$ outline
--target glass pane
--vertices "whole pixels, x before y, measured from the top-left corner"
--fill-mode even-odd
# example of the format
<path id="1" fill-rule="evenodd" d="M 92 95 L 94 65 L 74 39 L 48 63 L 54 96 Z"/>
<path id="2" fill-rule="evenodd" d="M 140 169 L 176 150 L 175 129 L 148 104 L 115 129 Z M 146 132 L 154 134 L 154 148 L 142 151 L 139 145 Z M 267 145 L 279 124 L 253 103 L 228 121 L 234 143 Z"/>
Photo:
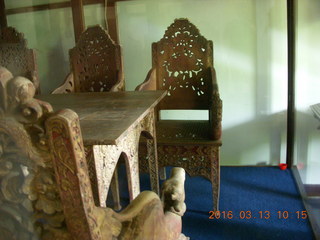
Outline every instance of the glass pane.
<path id="1" fill-rule="evenodd" d="M 320 123 L 320 116 L 317 112 L 320 108 L 319 104 L 320 100 L 319 89 L 320 89 L 318 56 L 320 55 L 320 46 L 319 48 L 320 35 L 319 31 L 320 25 L 320 5 L 318 0 L 311 0 L 309 1 L 297 1 L 296 48 L 296 87 L 295 91 L 296 99 L 296 123 L 295 152 L 295 161 L 306 195 L 306 202 L 315 217 L 314 221 L 318 226 L 319 230 L 320 222 L 320 133 L 319 129 Z"/>
<path id="2" fill-rule="evenodd" d="M 66 2 L 66 0 L 5 0 L 5 3 L 6 9 L 18 8 L 25 7 L 29 7 L 34 6 L 47 4 L 52 3 L 57 3 Z"/>
<path id="3" fill-rule="evenodd" d="M 286 135 L 287 79 L 287 55 L 286 0 L 271 0 L 265 1 L 237 0 L 213 1 L 198 0 L 196 5 L 192 0 L 168 0 L 160 1 L 138 0 L 118 2 L 117 10 L 120 41 L 124 58 L 124 67 L 127 90 L 132 90 L 145 79 L 147 74 L 151 67 L 151 44 L 161 39 L 168 26 L 177 18 L 187 18 L 197 26 L 203 36 L 213 41 L 214 49 L 214 61 L 220 93 L 223 103 L 223 146 L 221 152 L 221 165 L 254 165 L 277 164 L 281 161 L 285 161 Z M 188 118 L 198 117 L 194 112 Z M 171 118 L 170 114 L 178 114 L 174 112 L 165 116 Z"/>
<path id="4" fill-rule="evenodd" d="M 105 27 L 105 9 L 104 4 L 92 4 L 88 5 L 85 5 L 84 7 L 84 11 L 85 21 L 86 27 L 99 24 L 100 25 L 104 27 Z"/>
<path id="5" fill-rule="evenodd" d="M 61 84 L 70 70 L 69 65 L 69 61 L 68 50 L 75 45 L 72 17 L 72 12 L 70 7 L 67 8 L 57 8 L 55 9 L 11 14 L 7 16 L 8 25 L 16 28 L 20 32 L 24 33 L 29 48 L 35 49 L 36 53 L 39 75 L 41 89 L 42 93 L 48 93 L 50 92 Z M 11 3 L 12 8 L 21 7 L 20 1 L 16 1 L 16 6 L 14 1 L 7 1 Z M 36 1 L 22 1 L 25 2 L 29 2 L 30 5 L 25 6 L 31 6 Z M 58 1 L 50 1 L 50 3 L 56 2 Z"/>

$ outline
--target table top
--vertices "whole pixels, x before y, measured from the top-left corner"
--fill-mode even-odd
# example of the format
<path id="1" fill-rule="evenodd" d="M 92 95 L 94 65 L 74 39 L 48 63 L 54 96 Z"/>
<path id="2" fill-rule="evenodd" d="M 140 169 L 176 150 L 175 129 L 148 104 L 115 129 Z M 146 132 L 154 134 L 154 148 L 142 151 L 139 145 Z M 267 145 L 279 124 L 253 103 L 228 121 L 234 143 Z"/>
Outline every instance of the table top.
<path id="1" fill-rule="evenodd" d="M 36 98 L 50 103 L 55 111 L 58 110 L 67 108 L 71 109 L 77 113 L 80 119 L 80 123 L 83 139 L 85 145 L 112 145 L 117 144 L 120 138 L 137 125 L 149 112 L 152 109 L 165 97 L 166 93 L 165 91 L 127 91 L 123 92 L 105 92 L 83 93 L 37 95 Z"/>

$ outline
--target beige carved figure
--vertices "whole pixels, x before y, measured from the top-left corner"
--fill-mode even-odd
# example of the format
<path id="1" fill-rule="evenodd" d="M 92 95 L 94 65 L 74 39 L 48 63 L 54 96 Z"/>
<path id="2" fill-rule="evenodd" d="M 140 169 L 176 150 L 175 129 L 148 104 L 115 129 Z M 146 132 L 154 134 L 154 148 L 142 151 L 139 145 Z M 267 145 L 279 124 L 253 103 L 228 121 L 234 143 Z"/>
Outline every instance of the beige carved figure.
<path id="1" fill-rule="evenodd" d="M 222 102 L 219 95 L 218 87 L 215 70 L 213 64 L 213 43 L 202 36 L 196 26 L 186 19 L 176 19 L 167 29 L 162 39 L 152 44 L 152 68 L 149 72 L 145 81 L 136 88 L 136 90 L 167 90 L 167 96 L 159 105 L 158 110 L 179 110 L 183 109 L 196 110 L 208 110 L 209 120 L 163 120 L 159 118 L 156 124 L 157 132 L 158 156 L 159 167 L 172 166 L 183 167 L 190 176 L 202 176 L 210 180 L 212 184 L 213 208 L 218 209 L 220 179 L 219 153 L 221 144 L 221 134 Z M 142 162 L 146 160 L 142 153 L 140 157 L 141 166 L 147 166 Z"/>
<path id="2" fill-rule="evenodd" d="M 184 196 L 184 180 L 185 174 L 183 168 L 173 168 L 172 176 L 164 186 L 163 195 L 163 204 L 158 196 L 153 192 L 145 191 L 138 195 L 125 210 L 118 213 L 109 208 L 96 207 L 93 198 L 78 116 L 71 110 L 63 110 L 54 114 L 50 105 L 34 98 L 35 86 L 27 79 L 20 77 L 13 77 L 5 68 L 0 68 L 0 85 L 6 101 L 1 98 L 0 126 L 0 239 L 32 240 L 36 239 L 53 240 L 78 240 L 145 239 L 164 240 L 187 239 L 181 232 L 181 217 L 185 211 Z"/>

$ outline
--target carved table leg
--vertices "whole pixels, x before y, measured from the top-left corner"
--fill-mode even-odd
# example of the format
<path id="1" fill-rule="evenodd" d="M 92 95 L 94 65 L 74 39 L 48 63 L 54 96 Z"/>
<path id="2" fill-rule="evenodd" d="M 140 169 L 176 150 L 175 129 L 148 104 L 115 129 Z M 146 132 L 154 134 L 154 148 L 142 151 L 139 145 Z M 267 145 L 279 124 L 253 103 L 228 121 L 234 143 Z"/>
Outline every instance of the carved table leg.
<path id="1" fill-rule="evenodd" d="M 166 168 L 165 167 L 161 167 L 159 170 L 160 179 L 163 180 L 167 179 L 166 178 Z"/>
<path id="2" fill-rule="evenodd" d="M 219 148 L 213 147 L 212 147 L 210 151 L 211 165 L 211 171 L 210 175 L 212 187 L 213 206 L 213 210 L 216 211 L 220 210 L 219 209 L 219 203 L 220 183 L 220 173 L 219 154 Z M 216 152 L 217 150 L 217 154 Z"/>
<path id="3" fill-rule="evenodd" d="M 129 193 L 130 201 L 131 201 L 139 195 L 140 191 L 139 171 L 138 158 L 137 154 L 131 154 L 133 155 L 128 155 L 128 161 L 126 162 L 127 168 L 127 174 Z"/>
<path id="4" fill-rule="evenodd" d="M 155 114 L 155 113 L 154 109 L 151 111 L 146 115 L 141 123 L 141 130 L 148 132 L 150 134 L 147 138 L 147 148 L 148 164 L 150 176 L 151 184 L 151 188 L 155 193 L 160 194 L 159 182 L 158 161 L 157 146 L 156 135 Z"/>
<path id="5" fill-rule="evenodd" d="M 118 211 L 121 210 L 120 196 L 119 187 L 119 180 L 118 171 L 118 167 L 116 167 L 111 181 L 111 190 L 113 198 L 114 205 L 114 209 Z"/>
<path id="6" fill-rule="evenodd" d="M 113 174 L 116 168 L 117 162 L 120 154 L 116 146 L 112 145 L 113 146 L 105 145 L 94 145 L 93 148 L 94 155 L 95 161 L 94 160 L 97 177 L 98 187 L 99 201 L 99 205 L 102 207 L 106 207 L 106 201 Z"/>
<path id="7" fill-rule="evenodd" d="M 147 139 L 147 152 L 149 169 L 151 182 L 151 189 L 159 195 L 160 191 L 159 185 L 158 170 L 157 152 L 156 145 L 156 140 L 152 139 Z"/>

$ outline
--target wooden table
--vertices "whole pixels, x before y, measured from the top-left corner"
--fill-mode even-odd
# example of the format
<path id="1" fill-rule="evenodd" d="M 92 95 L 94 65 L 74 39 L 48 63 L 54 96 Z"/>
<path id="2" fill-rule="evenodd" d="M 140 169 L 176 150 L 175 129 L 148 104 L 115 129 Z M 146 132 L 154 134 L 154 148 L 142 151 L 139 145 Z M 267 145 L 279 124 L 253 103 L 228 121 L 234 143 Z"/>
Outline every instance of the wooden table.
<path id="1" fill-rule="evenodd" d="M 97 181 L 98 200 L 100 206 L 105 207 L 112 176 L 120 155 L 124 156 L 126 163 L 130 200 L 134 199 L 140 192 L 139 175 L 138 152 L 139 139 L 142 131 L 147 138 L 149 165 L 152 190 L 159 194 L 159 185 L 155 125 L 155 113 L 154 108 L 167 93 L 164 91 L 147 91 L 143 92 L 114 92 L 92 93 L 53 94 L 49 95 L 38 95 L 36 98 L 50 103 L 55 110 L 66 108 L 72 109 L 79 115 L 81 128 L 84 144 L 88 149 L 93 151 L 94 161 L 88 160 L 89 169 L 93 176 L 93 181 Z"/>

